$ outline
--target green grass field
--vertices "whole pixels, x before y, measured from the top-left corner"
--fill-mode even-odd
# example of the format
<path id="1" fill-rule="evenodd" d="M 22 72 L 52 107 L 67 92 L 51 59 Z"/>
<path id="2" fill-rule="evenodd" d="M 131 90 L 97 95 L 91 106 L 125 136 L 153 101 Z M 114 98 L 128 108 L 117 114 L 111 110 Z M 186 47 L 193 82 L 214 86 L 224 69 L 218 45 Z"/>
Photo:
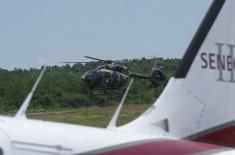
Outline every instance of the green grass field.
<path id="1" fill-rule="evenodd" d="M 110 120 L 116 109 L 116 107 L 90 107 L 86 108 L 72 109 L 67 111 L 51 112 L 46 112 L 30 113 L 28 114 L 29 118 L 34 119 L 38 119 L 48 121 L 63 122 L 67 123 L 76 124 L 86 125 L 98 127 L 106 127 L 108 124 Z M 127 123 L 141 115 L 150 105 L 128 105 L 124 106 L 118 121 L 118 125 L 119 125 Z"/>

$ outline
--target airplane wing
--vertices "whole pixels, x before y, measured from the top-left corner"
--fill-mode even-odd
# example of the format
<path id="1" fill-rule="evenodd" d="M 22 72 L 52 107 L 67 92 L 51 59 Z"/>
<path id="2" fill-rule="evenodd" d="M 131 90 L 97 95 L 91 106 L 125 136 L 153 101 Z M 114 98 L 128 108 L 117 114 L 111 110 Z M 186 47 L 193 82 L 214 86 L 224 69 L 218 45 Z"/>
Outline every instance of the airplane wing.
<path id="1" fill-rule="evenodd" d="M 20 154 L 29 155 L 75 154 L 126 155 L 132 154 L 139 155 L 149 155 L 162 154 L 166 155 L 179 154 L 183 155 L 190 154 L 205 154 L 228 155 L 235 154 L 235 149 L 226 146 L 235 147 L 235 130 L 234 126 L 235 120 L 235 77 L 234 73 L 235 69 L 235 57 L 234 53 L 235 47 L 235 0 L 214 0 L 208 12 L 188 48 L 180 66 L 174 77 L 171 78 L 163 92 L 156 102 L 142 115 L 132 122 L 117 128 L 116 123 L 121 108 L 118 109 L 110 124 L 111 128 L 99 128 L 77 125 L 72 125 L 60 123 L 47 122 L 36 120 L 30 120 L 26 117 L 18 117 L 0 116 L 0 155 L 16 155 Z M 21 114 L 25 114 L 32 96 L 29 94 L 25 103 Z M 41 78 L 39 77 L 34 87 L 36 87 Z M 201 143 L 201 141 L 207 142 L 212 144 Z M 216 144 L 222 144 L 222 146 L 214 145 Z"/>

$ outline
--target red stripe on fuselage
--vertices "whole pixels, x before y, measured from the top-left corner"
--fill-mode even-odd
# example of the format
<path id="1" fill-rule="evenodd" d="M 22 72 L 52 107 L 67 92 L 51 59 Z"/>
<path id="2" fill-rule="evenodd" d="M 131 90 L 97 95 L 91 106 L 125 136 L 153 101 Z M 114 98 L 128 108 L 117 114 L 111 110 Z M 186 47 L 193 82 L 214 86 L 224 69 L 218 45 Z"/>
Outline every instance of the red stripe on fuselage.
<path id="1" fill-rule="evenodd" d="M 203 142 L 216 144 L 221 145 L 232 147 L 235 147 L 235 126 L 230 126 L 230 127 L 223 129 L 207 134 L 196 139 L 196 141 L 198 141 Z"/>
<path id="2" fill-rule="evenodd" d="M 189 154 L 203 152 L 215 150 L 224 149 L 224 147 L 213 145 L 201 143 L 187 141 L 179 140 L 161 140 L 163 141 L 158 141 L 150 142 L 133 146 L 125 147 L 127 148 L 115 149 L 114 147 L 114 150 L 101 153 L 99 154 L 102 155 L 132 155 L 130 154 L 139 155 L 154 155 L 158 154 L 171 155 L 175 154 L 180 155 L 187 155 Z"/>

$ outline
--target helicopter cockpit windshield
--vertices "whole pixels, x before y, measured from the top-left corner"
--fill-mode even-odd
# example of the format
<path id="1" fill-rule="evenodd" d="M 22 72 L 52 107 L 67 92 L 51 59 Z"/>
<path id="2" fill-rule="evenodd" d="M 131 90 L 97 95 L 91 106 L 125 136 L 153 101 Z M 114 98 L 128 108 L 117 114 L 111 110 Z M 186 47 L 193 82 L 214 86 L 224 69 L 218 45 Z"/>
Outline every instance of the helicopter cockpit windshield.
<path id="1" fill-rule="evenodd" d="M 100 79 L 101 77 L 102 79 L 102 74 L 99 69 L 94 69 L 90 70 L 85 73 L 84 74 L 81 78 L 88 86 L 92 88 L 93 86 L 99 83 Z"/>

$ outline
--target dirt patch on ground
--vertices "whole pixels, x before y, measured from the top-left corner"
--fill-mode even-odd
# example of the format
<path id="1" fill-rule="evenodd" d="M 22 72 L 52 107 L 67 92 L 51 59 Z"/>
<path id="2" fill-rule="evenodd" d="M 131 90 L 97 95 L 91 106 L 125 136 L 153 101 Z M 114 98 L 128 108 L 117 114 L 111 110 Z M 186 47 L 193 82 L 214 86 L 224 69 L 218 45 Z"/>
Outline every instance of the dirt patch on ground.
<path id="1" fill-rule="evenodd" d="M 43 112 L 31 112 L 26 115 L 31 116 L 45 116 L 54 115 L 61 115 L 71 113 L 87 112 L 98 111 L 107 112 L 107 113 L 111 112 L 115 112 L 115 111 L 117 107 L 114 106 L 110 107 L 98 107 L 94 106 L 94 107 L 81 108 L 68 110 L 63 111 L 59 111 Z M 126 105 L 128 106 L 124 106 L 122 111 L 125 113 L 133 113 L 142 112 L 146 110 L 150 105 Z"/>

